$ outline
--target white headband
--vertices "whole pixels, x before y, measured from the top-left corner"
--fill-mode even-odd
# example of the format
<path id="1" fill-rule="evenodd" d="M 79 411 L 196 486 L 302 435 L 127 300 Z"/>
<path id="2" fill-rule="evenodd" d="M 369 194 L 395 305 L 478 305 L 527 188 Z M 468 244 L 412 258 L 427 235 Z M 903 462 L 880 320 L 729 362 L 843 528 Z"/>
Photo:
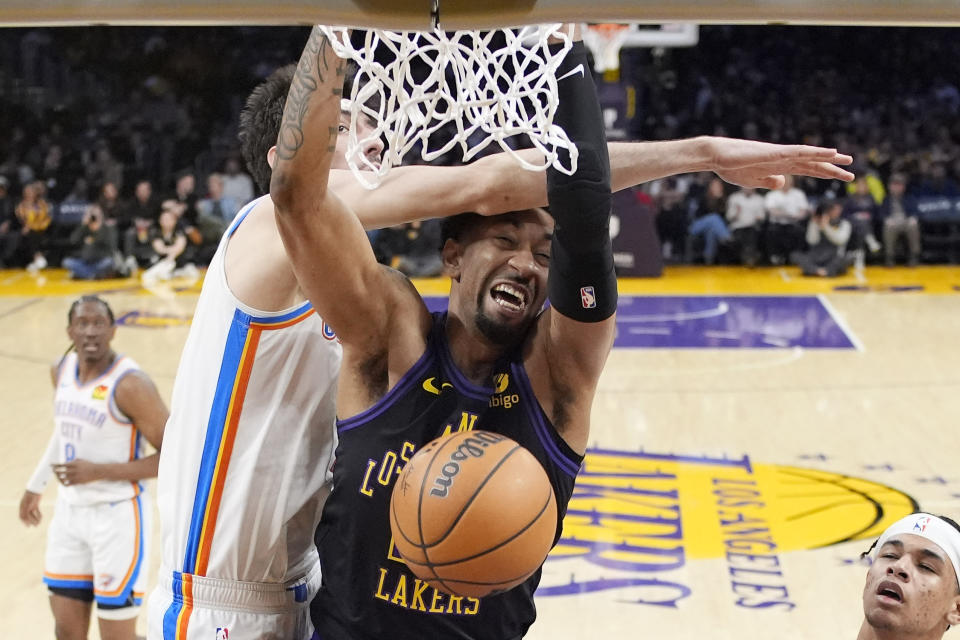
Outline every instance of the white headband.
<path id="1" fill-rule="evenodd" d="M 873 557 L 876 558 L 882 546 L 892 537 L 903 534 L 913 534 L 924 538 L 936 544 L 948 557 L 955 570 L 955 574 L 960 586 L 960 531 L 938 517 L 925 513 L 915 513 L 901 519 L 886 529 L 879 539 L 874 549 Z"/>

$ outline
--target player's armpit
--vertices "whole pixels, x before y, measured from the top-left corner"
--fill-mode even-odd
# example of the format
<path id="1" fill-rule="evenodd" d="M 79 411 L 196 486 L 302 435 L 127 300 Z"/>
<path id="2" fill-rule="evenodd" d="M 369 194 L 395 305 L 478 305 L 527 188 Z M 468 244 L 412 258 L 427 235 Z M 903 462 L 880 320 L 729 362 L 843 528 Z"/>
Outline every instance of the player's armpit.
<path id="1" fill-rule="evenodd" d="M 289 258 L 278 234 L 273 203 L 269 198 L 264 198 L 246 215 L 229 238 L 224 259 L 224 269 L 228 286 L 232 294 L 246 305 L 258 310 L 270 312 L 287 310 L 301 302 L 298 286 Z"/>

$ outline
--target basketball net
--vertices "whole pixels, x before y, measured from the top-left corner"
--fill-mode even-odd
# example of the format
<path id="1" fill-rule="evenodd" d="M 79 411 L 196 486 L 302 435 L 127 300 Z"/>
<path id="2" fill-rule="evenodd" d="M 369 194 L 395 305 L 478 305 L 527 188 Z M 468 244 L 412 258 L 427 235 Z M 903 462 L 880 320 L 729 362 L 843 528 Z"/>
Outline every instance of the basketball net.
<path id="1" fill-rule="evenodd" d="M 599 72 L 605 72 L 619 69 L 620 63 L 619 56 L 621 48 L 625 40 L 630 33 L 630 26 L 626 24 L 601 23 L 599 24 L 589 24 L 583 34 L 584 44 L 591 49 L 594 57 L 594 69 Z"/>
<path id="2" fill-rule="evenodd" d="M 322 27 L 338 56 L 354 61 L 359 67 L 349 99 L 343 102 L 352 115 L 346 159 L 358 181 L 369 190 L 375 188 L 392 167 L 401 164 L 403 157 L 418 145 L 423 161 L 435 160 L 459 144 L 466 162 L 493 143 L 514 156 L 520 165 L 529 170 L 543 171 L 552 166 L 569 175 L 576 170 L 577 150 L 564 131 L 552 122 L 558 105 L 556 69 L 572 45 L 569 35 L 557 24 L 488 31 L 463 31 L 395 32 L 373 29 L 366 31 L 362 47 L 355 47 L 350 41 L 348 27 Z M 543 156 L 542 162 L 529 162 L 508 145 L 508 138 L 523 134 Z M 363 146 L 382 137 L 387 145 L 379 167 L 363 154 Z M 360 138 L 356 125 L 363 116 L 374 124 L 372 132 Z M 547 39 L 556 34 L 563 42 L 557 52 L 549 51 Z M 491 50 L 491 42 L 496 34 L 503 34 L 507 44 Z M 566 166 L 558 159 L 562 148 L 570 152 Z M 441 137 L 446 131 L 454 134 L 450 140 Z"/>

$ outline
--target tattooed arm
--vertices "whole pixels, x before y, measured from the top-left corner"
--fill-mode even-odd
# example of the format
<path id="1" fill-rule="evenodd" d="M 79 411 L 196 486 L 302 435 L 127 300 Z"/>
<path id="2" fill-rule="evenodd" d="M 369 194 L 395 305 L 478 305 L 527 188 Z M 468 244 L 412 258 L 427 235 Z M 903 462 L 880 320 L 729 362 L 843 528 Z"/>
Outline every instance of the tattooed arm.
<path id="1" fill-rule="evenodd" d="M 388 345 L 392 350 L 398 343 L 393 327 L 402 325 L 408 333 L 399 342 L 416 352 L 419 339 L 409 333 L 412 327 L 419 327 L 427 314 L 418 295 L 407 283 L 377 263 L 367 238 L 356 216 L 328 186 L 330 166 L 336 151 L 344 61 L 337 57 L 323 33 L 315 27 L 303 52 L 288 95 L 277 145 L 276 163 L 273 168 L 270 193 L 276 209 L 277 226 L 300 288 L 321 315 L 336 331 L 345 348 L 345 362 L 359 351 L 363 359 L 380 358 L 384 367 Z"/>

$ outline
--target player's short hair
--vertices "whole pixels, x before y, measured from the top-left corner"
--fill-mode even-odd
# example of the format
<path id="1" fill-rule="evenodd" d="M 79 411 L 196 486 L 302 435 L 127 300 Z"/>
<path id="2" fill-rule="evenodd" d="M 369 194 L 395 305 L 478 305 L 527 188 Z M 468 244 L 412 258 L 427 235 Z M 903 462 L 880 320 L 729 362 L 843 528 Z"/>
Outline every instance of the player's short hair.
<path id="1" fill-rule="evenodd" d="M 951 518 L 944 515 L 940 515 L 934 514 L 938 518 L 951 526 L 959 532 L 960 532 L 960 523 L 959 523 Z M 960 586 L 958 586 L 958 594 L 960 594 Z M 958 582 L 960 582 L 960 576 L 958 576 Z"/>
<path id="2" fill-rule="evenodd" d="M 440 250 L 449 238 L 458 242 L 462 240 L 467 231 L 479 222 L 487 218 L 497 217 L 495 216 L 484 216 L 474 212 L 467 212 L 448 217 L 442 219 L 440 230 Z M 542 210 L 549 213 L 549 207 L 540 207 L 531 209 L 512 212 L 506 212 L 497 215 L 505 215 L 508 213 L 520 213 L 524 211 L 533 211 Z"/>
<path id="3" fill-rule="evenodd" d="M 286 99 L 297 68 L 297 64 L 290 64 L 276 70 L 251 92 L 239 117 L 239 138 L 241 150 L 247 169 L 251 174 L 261 193 L 268 193 L 270 184 L 271 170 L 266 158 L 268 150 L 275 145 L 279 135 Z M 358 68 L 352 62 L 347 65 L 343 90 L 343 96 L 350 96 L 352 85 Z"/>
<path id="4" fill-rule="evenodd" d="M 267 153 L 271 147 L 275 145 L 278 137 L 286 99 L 296 68 L 294 63 L 278 69 L 252 91 L 239 117 L 239 138 L 242 154 L 246 165 L 261 193 L 266 193 L 269 189 L 271 170 L 267 162 Z"/>
<path id="5" fill-rule="evenodd" d="M 444 218 L 441 223 L 440 234 L 440 247 L 441 249 L 448 239 L 457 241 L 461 241 L 466 231 L 475 224 L 484 218 L 481 215 L 473 212 L 467 212 Z"/>
<path id="6" fill-rule="evenodd" d="M 103 306 L 109 319 L 111 326 L 115 323 L 114 313 L 108 303 L 103 299 L 96 295 L 91 294 L 87 294 L 76 299 L 71 305 L 68 312 L 68 325 L 72 323 L 75 310 L 80 304 L 87 303 L 97 303 Z"/>

